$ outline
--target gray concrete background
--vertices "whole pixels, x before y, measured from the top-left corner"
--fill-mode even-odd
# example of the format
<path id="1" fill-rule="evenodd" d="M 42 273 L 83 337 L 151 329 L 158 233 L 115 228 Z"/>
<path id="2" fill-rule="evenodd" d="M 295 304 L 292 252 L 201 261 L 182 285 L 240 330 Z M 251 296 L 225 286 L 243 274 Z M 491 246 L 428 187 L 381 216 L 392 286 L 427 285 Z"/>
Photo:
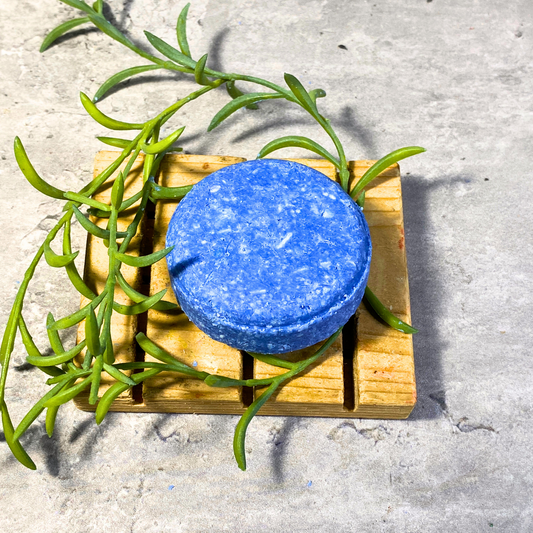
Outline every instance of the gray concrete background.
<path id="1" fill-rule="evenodd" d="M 0 442 L 0 530 L 8 532 L 208 532 L 324 532 L 533 531 L 532 407 L 533 383 L 531 332 L 533 269 L 531 265 L 533 118 L 533 7 L 530 0 L 352 0 L 194 1 L 190 11 L 190 45 L 195 56 L 210 51 L 210 65 L 281 81 L 285 70 L 329 94 L 320 106 L 338 130 L 350 158 L 377 158 L 400 146 L 420 144 L 429 151 L 402 164 L 407 242 L 414 323 L 422 331 L 414 338 L 419 402 L 409 421 L 395 421 L 257 417 L 250 427 L 247 442 L 249 469 L 243 474 L 233 461 L 231 445 L 236 416 L 113 414 L 98 428 L 90 415 L 67 405 L 60 412 L 56 436 L 49 441 L 40 420 L 23 440 L 39 467 L 36 472 L 27 471 L 12 459 L 5 443 Z M 17 168 L 12 151 L 13 137 L 20 135 L 38 172 L 58 186 L 76 190 L 90 179 L 93 156 L 101 146 L 94 136 L 107 133 L 86 115 L 77 98 L 80 89 L 92 95 L 109 74 L 144 62 L 96 30 L 83 30 L 41 55 L 37 51 L 47 31 L 73 16 L 74 10 L 53 0 L 0 1 L 0 248 L 3 282 L 0 286 L 0 325 L 2 329 L 28 261 L 60 212 L 62 202 L 46 200 L 28 185 Z M 228 98 L 220 91 L 186 110 L 182 121 L 169 126 L 188 124 L 188 152 L 254 157 L 260 147 L 276 136 L 294 133 L 324 139 L 310 120 L 287 104 L 265 103 L 259 112 L 243 112 L 208 136 L 204 127 Z M 191 84 L 175 76 L 156 74 L 130 84 L 101 103 L 103 110 L 125 120 L 145 120 L 184 94 Z M 35 279 L 25 309 L 38 343 L 44 343 L 44 318 L 51 308 L 57 317 L 75 309 L 79 300 L 61 274 L 43 266 Z M 183 3 L 169 0 L 110 1 L 119 25 L 141 42 L 143 28 L 173 41 L 175 20 Z M 27 369 L 21 349 L 15 352 L 7 397 L 15 420 L 19 420 L 45 389 L 40 372 Z"/>

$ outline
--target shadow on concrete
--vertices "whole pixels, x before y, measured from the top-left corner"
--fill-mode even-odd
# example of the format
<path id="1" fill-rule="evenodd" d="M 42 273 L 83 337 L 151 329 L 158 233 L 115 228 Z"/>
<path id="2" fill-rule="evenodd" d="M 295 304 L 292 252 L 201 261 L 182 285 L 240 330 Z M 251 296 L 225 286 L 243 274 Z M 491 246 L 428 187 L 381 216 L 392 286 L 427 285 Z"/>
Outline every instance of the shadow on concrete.
<path id="1" fill-rule="evenodd" d="M 331 122 L 336 129 L 343 131 L 362 147 L 364 156 L 367 159 L 379 159 L 383 154 L 378 154 L 377 146 L 374 140 L 374 136 L 372 132 L 361 124 L 356 115 L 356 113 L 352 106 L 344 106 L 341 110 L 340 117 Z"/>
<path id="2" fill-rule="evenodd" d="M 283 483 L 285 479 L 284 465 L 287 452 L 287 444 L 291 435 L 300 423 L 300 418 L 296 417 L 285 417 L 283 420 L 281 429 L 275 435 L 273 439 L 273 446 L 271 449 L 271 458 L 274 481 L 279 484 Z"/>
<path id="3" fill-rule="evenodd" d="M 407 257 L 408 261 L 410 294 L 412 314 L 412 325 L 420 330 L 413 338 L 418 401 L 409 419 L 414 420 L 440 418 L 441 410 L 435 410 L 435 403 L 445 405 L 445 396 L 442 363 L 442 354 L 447 345 L 447 340 L 440 335 L 439 321 L 444 311 L 445 303 L 443 299 L 445 280 L 439 268 L 442 252 L 436 248 L 430 213 L 432 192 L 439 188 L 452 188 L 455 184 L 468 182 L 469 178 L 465 176 L 446 176 L 429 181 L 422 176 L 414 175 L 402 176 L 402 189 Z"/>

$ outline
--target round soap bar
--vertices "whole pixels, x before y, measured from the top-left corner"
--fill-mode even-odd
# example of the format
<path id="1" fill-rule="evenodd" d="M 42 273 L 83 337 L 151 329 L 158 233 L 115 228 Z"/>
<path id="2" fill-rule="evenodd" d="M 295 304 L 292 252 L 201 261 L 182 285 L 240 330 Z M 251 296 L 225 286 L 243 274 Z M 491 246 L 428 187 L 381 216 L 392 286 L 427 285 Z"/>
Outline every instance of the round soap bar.
<path id="1" fill-rule="evenodd" d="M 193 323 L 212 338 L 239 349 L 261 353 L 282 353 L 310 346 L 329 337 L 353 315 L 362 298 L 368 277 L 371 255 L 371 240 L 365 219 L 359 207 L 338 185 L 323 174 L 299 163 L 268 159 L 240 163 L 218 170 L 195 185 L 178 206 L 168 226 L 167 245 L 175 247 L 166 258 L 173 289 L 182 308 Z"/>

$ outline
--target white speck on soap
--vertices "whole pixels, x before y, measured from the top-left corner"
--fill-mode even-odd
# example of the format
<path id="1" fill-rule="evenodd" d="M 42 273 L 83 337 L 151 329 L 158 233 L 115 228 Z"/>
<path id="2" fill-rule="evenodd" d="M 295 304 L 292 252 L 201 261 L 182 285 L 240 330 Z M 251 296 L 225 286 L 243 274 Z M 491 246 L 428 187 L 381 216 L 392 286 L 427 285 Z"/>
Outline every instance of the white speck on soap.
<path id="1" fill-rule="evenodd" d="M 326 218 L 333 218 L 334 216 L 334 215 L 330 210 L 326 209 L 322 214 L 323 217 Z"/>
<path id="2" fill-rule="evenodd" d="M 218 185 L 214 186 L 210 189 L 210 191 L 211 193 L 215 193 L 219 191 L 221 187 Z"/>
<path id="3" fill-rule="evenodd" d="M 289 240 L 292 237 L 293 233 L 288 233 L 276 247 L 276 249 L 281 249 Z"/>

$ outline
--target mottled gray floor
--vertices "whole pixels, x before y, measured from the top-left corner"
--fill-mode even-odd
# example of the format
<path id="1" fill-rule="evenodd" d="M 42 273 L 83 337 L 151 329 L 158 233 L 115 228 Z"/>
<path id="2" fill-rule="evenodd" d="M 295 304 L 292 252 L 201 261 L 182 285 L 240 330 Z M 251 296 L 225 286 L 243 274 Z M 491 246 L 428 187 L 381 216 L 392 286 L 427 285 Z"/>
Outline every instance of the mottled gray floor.
<path id="1" fill-rule="evenodd" d="M 329 93 L 321 107 L 338 129 L 350 158 L 376 158 L 398 147 L 419 144 L 429 151 L 402 164 L 407 240 L 414 324 L 422 331 L 414 338 L 419 402 L 408 421 L 259 418 L 252 423 L 248 436 L 249 470 L 242 474 L 232 459 L 231 443 L 236 417 L 114 414 L 99 428 L 89 415 L 69 406 L 60 411 L 57 435 L 50 441 L 39 421 L 24 440 L 38 465 L 36 473 L 25 470 L 12 459 L 5 443 L 0 443 L 0 530 L 8 532 L 219 532 L 372 532 L 485 531 L 528 532 L 533 530 L 532 367 L 531 331 L 533 269 L 531 265 L 533 117 L 533 8 L 530 0 L 353 0 L 297 1 L 195 0 L 191 8 L 191 49 L 196 56 L 210 51 L 210 65 L 281 81 L 284 70 Z M 62 202 L 45 200 L 24 181 L 12 155 L 13 136 L 20 135 L 37 169 L 57 186 L 76 190 L 90 178 L 93 156 L 100 146 L 94 135 L 106 133 L 87 116 L 78 101 L 79 90 L 92 94 L 111 73 L 143 62 L 96 30 L 79 30 L 43 55 L 37 52 L 46 31 L 71 17 L 74 10 L 53 0 L 2 0 L 0 7 L 0 242 L 3 282 L 0 286 L 2 328 L 29 259 L 60 212 Z M 227 98 L 221 91 L 185 111 L 188 152 L 252 157 L 273 137 L 293 133 L 325 140 L 311 121 L 288 104 L 266 103 L 259 112 L 243 112 L 207 136 L 204 128 Z M 102 103 L 103 110 L 126 120 L 146 120 L 191 87 L 178 76 L 156 74 L 130 83 Z M 170 40 L 182 2 L 167 0 L 112 0 L 111 6 L 119 25 L 141 42 L 143 28 Z M 45 315 L 51 308 L 57 317 L 75 309 L 79 300 L 59 273 L 43 267 L 32 286 L 26 312 L 37 341 L 43 344 Z M 21 351 L 17 351 L 7 389 L 12 415 L 18 420 L 44 390 L 40 374 L 27 368 Z"/>

